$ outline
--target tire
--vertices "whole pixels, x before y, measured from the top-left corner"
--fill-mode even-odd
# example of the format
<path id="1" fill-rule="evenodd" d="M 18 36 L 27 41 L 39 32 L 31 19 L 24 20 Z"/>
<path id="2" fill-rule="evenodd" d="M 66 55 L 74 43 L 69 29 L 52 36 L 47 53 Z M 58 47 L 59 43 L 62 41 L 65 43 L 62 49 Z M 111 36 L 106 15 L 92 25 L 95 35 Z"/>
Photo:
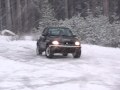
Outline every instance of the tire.
<path id="1" fill-rule="evenodd" d="M 73 58 L 80 58 L 81 54 L 81 50 L 79 51 L 75 51 L 73 54 Z"/>
<path id="2" fill-rule="evenodd" d="M 53 54 L 51 48 L 48 46 L 47 45 L 45 52 L 46 57 L 49 58 L 53 58 Z"/>
<path id="3" fill-rule="evenodd" d="M 68 53 L 63 53 L 63 56 L 68 56 Z"/>
<path id="4" fill-rule="evenodd" d="M 42 52 L 38 47 L 37 45 L 36 51 L 37 55 L 42 55 Z"/>

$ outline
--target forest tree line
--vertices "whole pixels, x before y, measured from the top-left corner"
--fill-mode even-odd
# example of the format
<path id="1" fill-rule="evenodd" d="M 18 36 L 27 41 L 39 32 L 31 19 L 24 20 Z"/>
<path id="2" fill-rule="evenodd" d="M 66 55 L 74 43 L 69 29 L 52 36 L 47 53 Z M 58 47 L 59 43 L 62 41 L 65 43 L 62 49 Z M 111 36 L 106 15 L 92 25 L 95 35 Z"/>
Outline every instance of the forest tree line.
<path id="1" fill-rule="evenodd" d="M 49 17 L 54 18 L 58 20 L 64 20 L 67 18 L 69 19 L 79 14 L 79 15 L 85 19 L 87 16 L 92 15 L 95 17 L 98 17 L 99 15 L 103 15 L 109 18 L 110 23 L 112 23 L 116 20 L 120 20 L 120 0 L 0 0 L 0 31 L 4 29 L 8 29 L 13 31 L 18 34 L 27 33 L 31 31 L 35 26 L 36 29 L 39 25 L 40 20 Z"/>
<path id="2" fill-rule="evenodd" d="M 38 23 L 39 15 L 39 14 L 32 0 L 0 0 L 0 30 L 2 30 L 7 29 L 12 31 L 18 34 L 20 34 L 28 32 Z"/>
<path id="3" fill-rule="evenodd" d="M 89 15 L 90 14 L 91 14 L 96 17 L 99 15 L 104 15 L 108 17 L 117 16 L 119 17 L 118 19 L 120 19 L 120 5 L 120 0 L 49 0 L 49 1 L 52 5 L 54 9 L 55 13 L 57 19 L 61 19 L 70 18 L 75 15 L 80 14 L 81 14 L 82 17 L 85 17 Z"/>

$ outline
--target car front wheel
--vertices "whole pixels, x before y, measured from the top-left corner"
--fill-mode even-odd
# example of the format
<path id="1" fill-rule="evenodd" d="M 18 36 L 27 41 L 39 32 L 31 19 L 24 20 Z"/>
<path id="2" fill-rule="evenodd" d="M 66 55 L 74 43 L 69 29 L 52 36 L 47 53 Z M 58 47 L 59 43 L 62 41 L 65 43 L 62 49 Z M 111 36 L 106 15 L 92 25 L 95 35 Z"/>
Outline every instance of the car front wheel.
<path id="1" fill-rule="evenodd" d="M 76 50 L 73 54 L 73 57 L 76 58 L 80 58 L 81 54 L 81 50 L 77 51 Z"/>
<path id="2" fill-rule="evenodd" d="M 47 45 L 45 52 L 46 57 L 48 58 L 52 58 L 53 56 L 53 54 L 51 48 L 48 46 Z"/>

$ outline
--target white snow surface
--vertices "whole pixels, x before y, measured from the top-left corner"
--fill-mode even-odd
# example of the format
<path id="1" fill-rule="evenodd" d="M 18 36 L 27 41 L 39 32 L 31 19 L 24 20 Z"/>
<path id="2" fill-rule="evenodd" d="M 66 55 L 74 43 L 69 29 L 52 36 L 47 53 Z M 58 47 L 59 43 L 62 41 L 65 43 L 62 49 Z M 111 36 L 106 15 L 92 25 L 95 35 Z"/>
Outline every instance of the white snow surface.
<path id="1" fill-rule="evenodd" d="M 11 41 L 12 37 L 13 36 L 4 36 L 0 35 L 0 42 Z"/>
<path id="2" fill-rule="evenodd" d="M 13 32 L 9 30 L 5 29 L 6 30 L 2 30 L 1 33 L 3 35 L 5 35 L 5 33 L 8 33 L 13 36 L 17 35 Z"/>
<path id="3" fill-rule="evenodd" d="M 44 54 L 41 56 L 36 55 L 36 41 L 0 41 L 0 90 L 120 90 L 120 49 L 118 48 L 110 48 L 92 45 L 90 45 L 82 44 L 82 54 L 81 58 L 77 59 L 73 59 L 71 54 L 67 57 L 63 57 L 60 55 L 56 55 L 55 58 L 51 59 L 47 59 Z"/>

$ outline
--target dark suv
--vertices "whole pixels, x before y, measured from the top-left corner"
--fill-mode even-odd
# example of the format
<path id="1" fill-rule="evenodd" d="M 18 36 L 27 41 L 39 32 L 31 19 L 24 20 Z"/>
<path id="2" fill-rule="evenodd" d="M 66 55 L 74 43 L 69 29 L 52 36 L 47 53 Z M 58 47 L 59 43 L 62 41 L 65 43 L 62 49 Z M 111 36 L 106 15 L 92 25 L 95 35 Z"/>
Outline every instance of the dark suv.
<path id="1" fill-rule="evenodd" d="M 63 56 L 67 56 L 69 54 L 67 53 L 72 53 L 73 57 L 75 58 L 79 58 L 81 55 L 81 45 L 79 41 L 75 35 L 74 36 L 72 32 L 69 28 L 63 27 L 47 27 L 49 28 L 45 28 L 42 33 L 42 34 L 37 42 L 37 50 L 36 48 L 37 54 L 43 54 L 41 53 L 45 51 L 45 54 L 47 58 L 52 58 L 54 55 L 54 53 L 62 53 Z"/>

